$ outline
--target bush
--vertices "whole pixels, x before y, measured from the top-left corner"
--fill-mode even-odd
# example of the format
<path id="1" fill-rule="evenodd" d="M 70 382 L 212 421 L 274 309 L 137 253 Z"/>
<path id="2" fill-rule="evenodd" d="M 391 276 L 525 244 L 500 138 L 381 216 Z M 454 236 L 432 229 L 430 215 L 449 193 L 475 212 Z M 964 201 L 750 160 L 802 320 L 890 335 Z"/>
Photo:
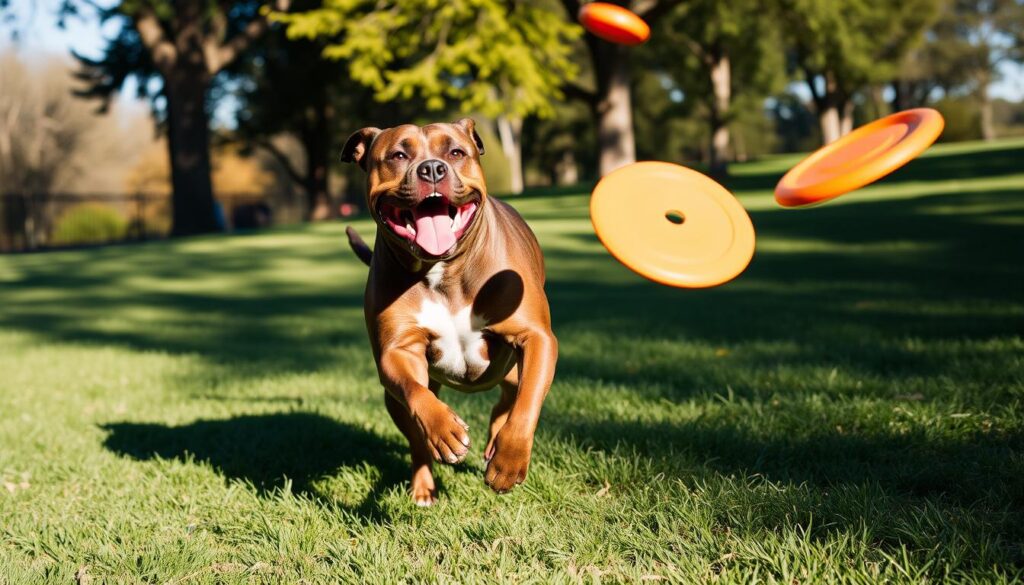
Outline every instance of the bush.
<path id="1" fill-rule="evenodd" d="M 940 142 L 952 142 L 976 140 L 981 139 L 980 125 L 980 113 L 977 103 L 969 97 L 947 97 L 935 103 L 933 107 L 941 113 L 945 120 L 945 127 Z"/>
<path id="2" fill-rule="evenodd" d="M 116 211 L 106 206 L 99 204 L 80 204 L 66 211 L 58 221 L 53 232 L 53 243 L 59 245 L 92 244 L 116 241 L 124 238 L 127 232 L 128 222 Z"/>

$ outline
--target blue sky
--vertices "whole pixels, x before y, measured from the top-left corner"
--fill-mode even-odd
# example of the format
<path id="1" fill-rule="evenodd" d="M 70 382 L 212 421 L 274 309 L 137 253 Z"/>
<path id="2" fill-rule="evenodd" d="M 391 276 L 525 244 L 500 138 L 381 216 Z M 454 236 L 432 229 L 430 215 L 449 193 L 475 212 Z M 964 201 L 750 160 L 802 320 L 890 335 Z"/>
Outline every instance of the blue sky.
<path id="1" fill-rule="evenodd" d="M 72 48 L 87 56 L 99 56 L 103 46 L 105 37 L 109 38 L 117 32 L 117 23 L 110 23 L 104 28 L 93 18 L 84 19 L 68 18 L 65 29 L 58 28 L 54 13 L 61 0 L 14 0 L 9 9 L 15 14 L 23 32 L 18 51 L 29 58 L 35 55 L 55 55 L 66 56 Z M 1024 100 L 1024 66 L 1007 64 L 1002 67 L 1002 79 L 991 87 L 992 95 L 1014 101 Z M 0 49 L 10 44 L 9 34 L 0 34 Z M 217 117 L 224 123 L 231 118 L 230 112 L 219 111 Z M 134 91 L 125 91 L 121 99 L 133 100 Z M 112 0 L 99 0 L 98 4 L 109 4 Z"/>

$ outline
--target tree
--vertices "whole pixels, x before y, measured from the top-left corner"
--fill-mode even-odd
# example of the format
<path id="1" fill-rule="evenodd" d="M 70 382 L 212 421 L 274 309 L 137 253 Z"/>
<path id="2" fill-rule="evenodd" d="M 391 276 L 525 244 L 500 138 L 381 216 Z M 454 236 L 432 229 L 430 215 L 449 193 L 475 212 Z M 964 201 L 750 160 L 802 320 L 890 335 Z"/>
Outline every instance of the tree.
<path id="1" fill-rule="evenodd" d="M 603 176 L 618 168 L 636 160 L 636 145 L 633 119 L 631 58 L 636 49 L 606 42 L 587 32 L 584 38 L 584 58 L 588 62 L 591 80 L 588 87 L 570 81 L 564 89 L 567 96 L 581 100 L 589 106 L 598 136 L 599 159 L 598 172 Z M 630 8 L 650 25 L 654 27 L 661 18 L 685 0 L 637 0 L 631 3 L 621 0 L 615 0 L 614 3 Z M 560 0 L 569 19 L 574 21 L 584 3 L 579 0 Z"/>
<path id="2" fill-rule="evenodd" d="M 701 103 L 710 129 L 709 164 L 711 176 L 722 177 L 726 176 L 731 147 L 730 122 L 734 119 L 733 102 L 738 96 L 749 95 L 763 96 L 780 89 L 782 62 L 776 30 L 764 16 L 761 3 L 754 0 L 737 0 L 730 2 L 711 0 L 692 0 L 681 5 L 664 16 L 657 29 L 658 41 L 651 52 L 654 59 L 650 67 L 666 71 L 688 99 L 695 99 Z M 685 47 L 686 53 L 680 55 L 679 47 Z"/>
<path id="3" fill-rule="evenodd" d="M 935 36 L 943 40 L 956 50 L 957 62 L 967 79 L 965 84 L 976 97 L 980 110 L 980 128 L 982 137 L 987 141 L 995 138 L 992 102 L 989 92 L 989 85 L 997 78 L 1000 65 L 1007 62 L 1024 62 L 1024 0 L 951 0 L 950 7 L 935 28 Z"/>
<path id="4" fill-rule="evenodd" d="M 330 155 L 336 141 L 334 135 L 335 99 L 343 76 L 337 75 L 337 65 L 321 59 L 322 45 L 306 41 L 288 41 L 283 34 L 268 34 L 254 51 L 256 59 L 248 59 L 235 74 L 244 81 L 238 94 L 241 106 L 237 111 L 237 137 L 244 145 L 262 149 L 275 158 L 290 178 L 302 188 L 306 196 L 306 218 L 313 221 L 326 219 L 333 214 L 330 192 Z M 295 161 L 274 142 L 274 137 L 283 133 L 292 134 L 301 146 L 304 161 Z"/>
<path id="5" fill-rule="evenodd" d="M 347 61 L 351 78 L 373 89 L 377 101 L 421 99 L 428 109 L 440 110 L 456 104 L 463 111 L 499 119 L 499 131 L 506 156 L 514 163 L 514 185 L 522 188 L 520 141 L 523 118 L 530 115 L 549 116 L 553 111 L 551 102 L 562 97 L 560 89 L 565 80 L 575 75 L 570 42 L 578 35 L 578 28 L 565 22 L 559 14 L 535 2 L 504 3 L 497 0 L 454 0 L 440 4 L 435 0 L 385 0 L 381 3 L 358 0 L 328 0 L 318 9 L 275 16 L 287 24 L 289 37 L 325 41 L 324 57 Z"/>
<path id="6" fill-rule="evenodd" d="M 524 143 L 530 145 L 525 154 L 526 165 L 540 183 L 555 185 L 575 185 L 580 182 L 582 176 L 594 176 L 596 160 L 596 139 L 589 110 L 583 103 L 574 100 L 556 104 L 556 115 L 543 119 L 534 117 L 528 120 L 523 129 Z"/>
<path id="7" fill-rule="evenodd" d="M 118 36 L 110 41 L 102 58 L 94 60 L 76 54 L 82 65 L 80 76 L 89 86 L 82 94 L 109 100 L 129 75 L 145 78 L 157 75 L 162 83 L 159 94 L 166 102 L 164 117 L 167 131 L 173 190 L 173 235 L 186 235 L 219 230 L 215 212 L 211 179 L 208 93 L 215 76 L 238 58 L 268 28 L 268 21 L 261 12 L 264 5 L 256 1 L 208 0 L 123 0 L 111 8 L 99 10 L 103 19 L 119 18 L 126 22 Z M 89 0 L 65 0 L 65 12 L 76 10 L 79 3 L 90 3 Z M 275 8 L 286 9 L 288 0 L 277 0 Z M 148 84 L 141 83 L 144 92 Z"/>
<path id="8" fill-rule="evenodd" d="M 972 83 L 972 71 L 980 65 L 988 67 L 987 60 L 961 33 L 965 30 L 959 22 L 961 16 L 956 9 L 955 0 L 945 0 L 941 3 L 940 14 L 933 26 L 926 31 L 924 43 L 915 47 L 905 55 L 892 83 L 893 92 L 892 107 L 896 111 L 925 106 L 940 93 L 958 92 Z"/>
<path id="9" fill-rule="evenodd" d="M 80 192 L 84 189 L 108 188 L 120 182 L 120 175 L 126 173 L 141 140 L 137 133 L 127 133 L 113 116 L 97 116 L 88 105 L 75 98 L 72 93 L 74 83 L 67 64 L 51 60 L 30 66 L 18 59 L 13 52 L 0 55 L 0 75 L 3 90 L 0 94 L 0 195 L 18 195 L 5 201 L 1 200 L 3 221 L 8 231 L 19 233 L 29 248 L 45 244 L 51 221 L 48 197 L 57 192 Z"/>
<path id="10" fill-rule="evenodd" d="M 830 143 L 852 129 L 853 95 L 870 84 L 890 81 L 906 53 L 923 40 L 923 33 L 938 15 L 939 0 L 911 0 L 895 3 L 884 0 L 778 0 L 779 19 L 791 49 L 793 66 L 806 82 L 816 108 L 824 143 Z"/>

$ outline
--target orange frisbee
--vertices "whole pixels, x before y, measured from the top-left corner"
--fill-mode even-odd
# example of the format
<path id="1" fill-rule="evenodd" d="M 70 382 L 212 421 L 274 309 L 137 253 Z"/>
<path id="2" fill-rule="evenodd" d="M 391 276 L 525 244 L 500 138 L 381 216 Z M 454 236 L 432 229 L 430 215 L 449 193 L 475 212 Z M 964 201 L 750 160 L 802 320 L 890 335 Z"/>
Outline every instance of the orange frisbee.
<path id="1" fill-rule="evenodd" d="M 737 277 L 750 262 L 754 251 L 755 233 L 749 216 L 732 194 L 709 177 L 688 168 L 664 162 L 639 162 L 621 168 L 604 177 L 594 189 L 590 206 L 591 220 L 601 242 L 617 260 L 638 274 L 661 284 L 686 288 L 701 288 L 719 285 Z"/>
<path id="2" fill-rule="evenodd" d="M 944 127 L 944 120 L 938 111 L 926 107 L 899 112 L 865 125 L 836 141 L 819 149 L 791 169 L 778 183 L 775 190 L 775 198 L 780 205 L 788 207 L 803 206 L 822 202 L 869 184 L 891 173 L 915 158 L 936 141 Z"/>
<path id="3" fill-rule="evenodd" d="M 650 29 L 646 22 L 634 13 L 623 7 L 613 4 L 601 2 L 595 2 L 584 5 L 579 11 L 578 19 L 582 26 L 593 34 L 609 42 L 626 45 L 638 45 L 647 41 L 650 35 Z"/>

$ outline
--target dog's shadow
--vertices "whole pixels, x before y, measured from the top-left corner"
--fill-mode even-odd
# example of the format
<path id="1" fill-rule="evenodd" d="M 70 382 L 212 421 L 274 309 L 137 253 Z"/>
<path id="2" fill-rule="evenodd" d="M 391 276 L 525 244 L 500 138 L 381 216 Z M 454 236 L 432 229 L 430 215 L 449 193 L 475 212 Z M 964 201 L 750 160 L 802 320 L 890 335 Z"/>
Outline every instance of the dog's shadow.
<path id="1" fill-rule="evenodd" d="M 159 458 L 208 463 L 227 479 L 250 482 L 262 495 L 270 493 L 290 482 L 292 491 L 317 498 L 332 499 L 321 488 L 319 480 L 326 479 L 346 468 L 356 468 L 361 475 L 367 466 L 376 470 L 371 490 L 354 505 L 340 505 L 362 517 L 373 518 L 383 514 L 378 502 L 384 491 L 409 479 L 406 444 L 398 439 L 392 440 L 374 433 L 318 414 L 296 412 L 241 416 L 225 419 L 200 420 L 179 427 L 153 423 L 120 422 L 103 425 L 108 434 L 103 446 L 115 453 L 139 460 L 149 460 Z"/>

